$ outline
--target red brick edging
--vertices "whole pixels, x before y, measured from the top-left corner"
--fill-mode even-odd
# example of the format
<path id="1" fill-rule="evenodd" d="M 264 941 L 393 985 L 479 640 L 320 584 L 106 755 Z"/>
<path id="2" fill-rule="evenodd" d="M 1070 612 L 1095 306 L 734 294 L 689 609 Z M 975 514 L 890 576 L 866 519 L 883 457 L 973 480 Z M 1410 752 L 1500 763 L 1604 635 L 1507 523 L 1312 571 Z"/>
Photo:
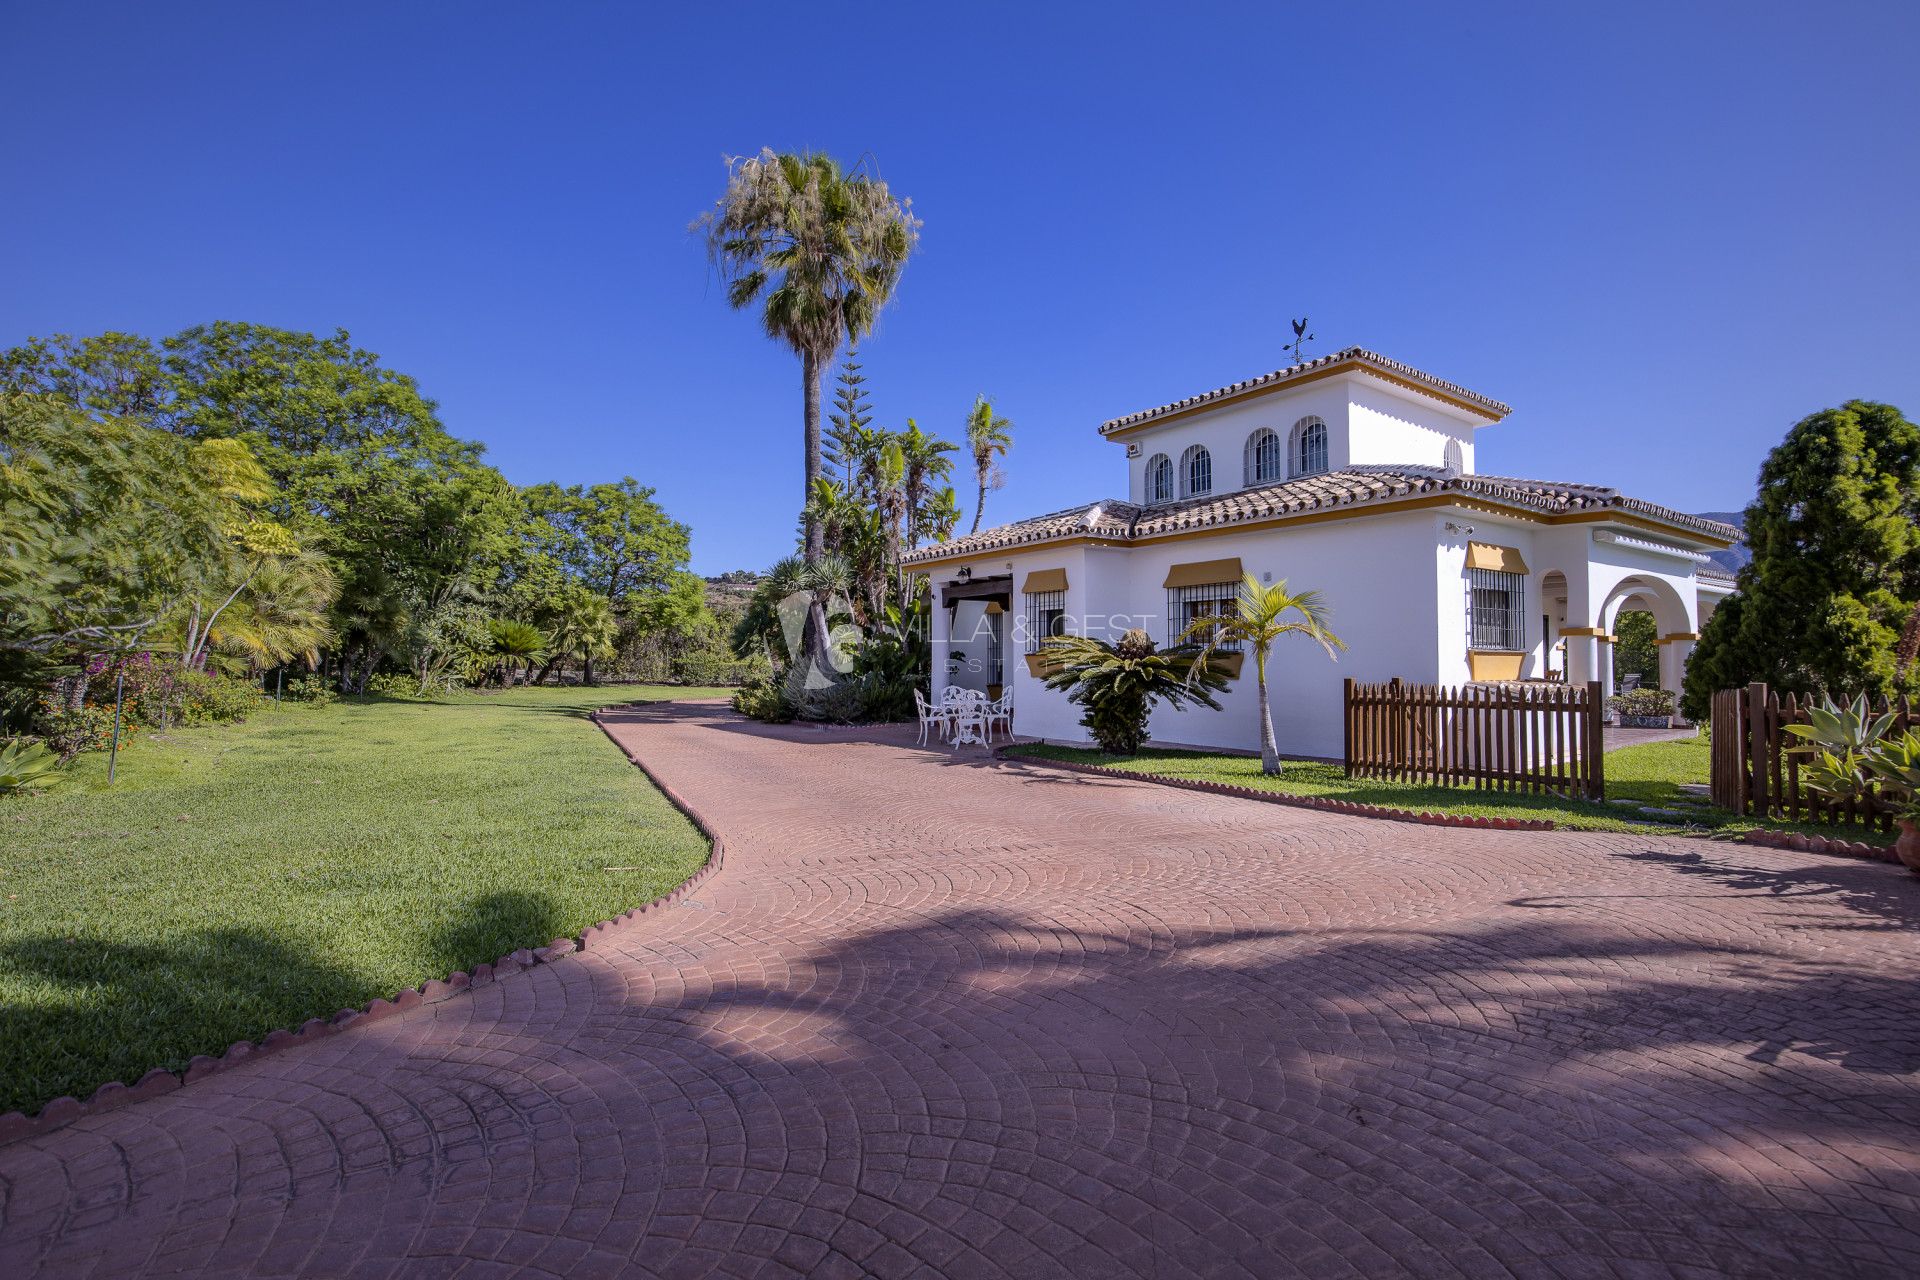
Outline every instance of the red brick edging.
<path id="1" fill-rule="evenodd" d="M 1009 744 L 996 749 L 996 756 L 1076 772 L 1111 776 L 1301 808 L 1307 808 L 1353 816 L 1437 826 L 1500 830 L 1552 831 L 1558 826 L 1551 820 L 1473 817 L 1417 811 L 1316 797 L 1294 795 L 1270 790 L 1077 762 L 1018 754 L 1019 744 Z"/>
<path id="2" fill-rule="evenodd" d="M 1764 847 L 1868 859 L 1902 865 L 1900 858 L 1892 847 L 1798 832 L 1763 830 L 1753 830 L 1740 836 L 1742 842 Z"/>
<path id="3" fill-rule="evenodd" d="M 153 1067 L 131 1086 L 116 1080 L 100 1086 L 84 1102 L 69 1096 L 56 1097 L 31 1116 L 21 1110 L 0 1114 L 0 1145 L 51 1131 L 78 1119 L 166 1093 L 249 1060 L 299 1045 L 313 1043 L 357 1026 L 374 1023 L 424 1004 L 435 1003 L 541 964 L 552 963 L 574 953 L 605 945 L 650 913 L 676 904 L 723 870 L 724 843 L 697 812 L 608 732 L 607 736 L 649 780 L 711 843 L 707 861 L 682 883 L 656 899 L 584 929 L 578 937 L 560 937 L 539 948 L 523 948 L 486 963 L 399 992 L 390 1000 L 378 998 L 361 1007 L 342 1009 L 330 1018 L 311 1018 L 295 1030 L 275 1029 L 258 1041 L 235 1041 L 221 1056 L 195 1055 L 183 1073 Z M 597 711 L 588 717 L 606 733 Z"/>

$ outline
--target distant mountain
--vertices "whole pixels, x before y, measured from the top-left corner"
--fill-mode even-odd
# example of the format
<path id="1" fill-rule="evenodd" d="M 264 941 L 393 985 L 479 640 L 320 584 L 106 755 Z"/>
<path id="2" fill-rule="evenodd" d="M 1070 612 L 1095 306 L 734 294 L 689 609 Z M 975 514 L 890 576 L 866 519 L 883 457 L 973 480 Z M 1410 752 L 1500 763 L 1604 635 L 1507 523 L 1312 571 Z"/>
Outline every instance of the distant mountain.
<path id="1" fill-rule="evenodd" d="M 1745 542 L 1741 540 L 1728 549 L 1711 553 L 1711 558 L 1716 565 L 1730 573 L 1735 573 L 1751 561 L 1752 555 Z M 1737 510 L 1695 513 L 1699 517 L 1732 525 L 1744 529 L 1744 513 Z"/>

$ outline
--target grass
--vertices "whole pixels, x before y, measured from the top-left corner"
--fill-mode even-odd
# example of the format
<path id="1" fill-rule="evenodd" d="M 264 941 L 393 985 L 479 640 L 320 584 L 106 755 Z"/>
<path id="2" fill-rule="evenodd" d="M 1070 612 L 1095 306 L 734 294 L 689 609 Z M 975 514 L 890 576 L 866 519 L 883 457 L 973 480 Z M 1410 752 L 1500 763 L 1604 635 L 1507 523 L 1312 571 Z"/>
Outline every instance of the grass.
<path id="1" fill-rule="evenodd" d="M 82 756 L 59 791 L 0 799 L 0 1113 L 165 1067 L 320 1016 L 579 930 L 667 891 L 705 861 L 708 843 L 584 717 L 605 704 L 723 692 L 627 687 L 522 689 L 495 695 L 460 694 L 439 702 L 353 701 L 320 708 L 289 704 L 241 723 L 142 738 L 121 754 L 116 787 L 106 790 L 104 757 Z"/>
<path id="2" fill-rule="evenodd" d="M 1300 796 L 1318 796 L 1380 806 L 1467 816 L 1547 819 L 1569 828 L 1649 833 L 1736 832 L 1762 827 L 1809 831 L 1883 844 L 1891 838 L 1862 828 L 1838 828 L 1761 821 L 1716 808 L 1682 789 L 1682 784 L 1706 784 L 1710 766 L 1710 748 L 1705 736 L 1624 747 L 1605 756 L 1607 798 L 1685 813 L 1685 819 L 1663 821 L 1646 818 L 1622 806 L 1536 795 L 1345 777 L 1341 765 L 1314 761 L 1285 761 L 1278 777 L 1262 776 L 1258 757 L 1148 748 L 1133 758 L 1115 757 L 1090 749 L 1055 746 L 1025 746 L 1015 752 L 1032 758 L 1065 760 L 1139 772 L 1249 786 Z"/>

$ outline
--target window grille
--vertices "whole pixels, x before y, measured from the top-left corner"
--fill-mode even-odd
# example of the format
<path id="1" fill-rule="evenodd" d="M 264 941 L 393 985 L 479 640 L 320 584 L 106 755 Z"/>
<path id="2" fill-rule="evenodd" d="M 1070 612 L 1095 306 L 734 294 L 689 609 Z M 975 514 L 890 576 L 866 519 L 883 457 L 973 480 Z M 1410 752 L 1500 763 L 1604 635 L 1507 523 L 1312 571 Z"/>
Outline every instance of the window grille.
<path id="1" fill-rule="evenodd" d="M 1221 583 L 1169 588 L 1167 594 L 1168 646 L 1180 644 L 1188 628 L 1206 618 L 1226 615 L 1236 608 L 1239 583 Z M 1226 652 L 1239 652 L 1242 646 L 1238 639 L 1217 639 L 1216 649 Z M 1206 635 L 1193 635 L 1185 643 L 1206 644 Z"/>
<path id="2" fill-rule="evenodd" d="M 1525 651 L 1525 575 L 1495 570 L 1468 569 L 1467 573 L 1468 585 L 1468 640 L 1470 650 Z"/>
<path id="3" fill-rule="evenodd" d="M 988 683 L 995 685 L 1004 685 L 1004 645 L 1005 613 L 994 612 L 986 615 L 988 620 L 990 636 L 990 653 Z"/>
<path id="4" fill-rule="evenodd" d="M 1066 594 L 1063 590 L 1026 593 L 1023 645 L 1025 654 L 1038 653 L 1044 639 L 1066 635 Z"/>
<path id="5" fill-rule="evenodd" d="M 1299 420 L 1293 429 L 1294 443 L 1294 475 L 1303 476 L 1326 472 L 1329 468 L 1328 435 L 1325 423 L 1317 417 L 1312 416 Z"/>
<path id="6" fill-rule="evenodd" d="M 1157 454 L 1148 461 L 1146 469 L 1146 500 L 1149 505 L 1170 502 L 1174 497 L 1174 478 L 1172 461 L 1167 455 Z"/>
<path id="7" fill-rule="evenodd" d="M 1182 469 L 1183 496 L 1188 497 L 1204 495 L 1212 491 L 1212 473 L 1210 453 L 1204 446 L 1195 445 L 1189 447 L 1182 456 Z"/>
<path id="8" fill-rule="evenodd" d="M 1262 428 L 1249 437 L 1246 451 L 1244 484 L 1248 486 L 1277 482 L 1283 479 L 1283 457 L 1280 439 L 1273 430 Z"/>

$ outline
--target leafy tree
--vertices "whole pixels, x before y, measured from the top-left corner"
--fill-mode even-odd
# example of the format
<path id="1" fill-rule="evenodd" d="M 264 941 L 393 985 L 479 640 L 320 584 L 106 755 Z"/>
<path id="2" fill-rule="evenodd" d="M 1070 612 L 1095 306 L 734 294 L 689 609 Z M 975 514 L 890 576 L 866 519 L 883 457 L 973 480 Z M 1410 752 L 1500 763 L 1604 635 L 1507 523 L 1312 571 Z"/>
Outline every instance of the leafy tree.
<path id="1" fill-rule="evenodd" d="M 1272 723 L 1267 668 L 1273 644 L 1288 634 L 1300 634 L 1317 643 L 1331 660 L 1346 645 L 1328 627 L 1329 611 L 1317 591 L 1289 592 L 1286 579 L 1266 586 L 1249 572 L 1239 586 L 1233 611 L 1220 616 L 1196 619 L 1184 632 L 1183 641 L 1205 643 L 1198 669 L 1204 670 L 1216 647 L 1226 641 L 1252 647 L 1257 677 L 1259 729 L 1263 774 L 1278 775 L 1280 766 Z"/>
<path id="2" fill-rule="evenodd" d="M 1616 643 L 1612 646 L 1615 677 L 1638 673 L 1644 687 L 1651 687 L 1658 683 L 1658 669 L 1657 624 L 1652 614 L 1643 610 L 1621 612 L 1615 624 Z"/>
<path id="3" fill-rule="evenodd" d="M 1226 680 L 1197 646 L 1183 646 L 1161 652 L 1144 630 L 1129 629 L 1113 644 L 1099 638 L 1070 636 L 1050 639 L 1041 650 L 1052 668 L 1045 681 L 1048 688 L 1067 691 L 1069 701 L 1086 709 L 1081 722 L 1104 752 L 1115 755 L 1134 756 L 1148 736 L 1148 723 L 1154 704 L 1220 706 L 1211 694 L 1225 688 Z"/>
<path id="4" fill-rule="evenodd" d="M 112 331 L 94 337 L 78 338 L 68 335 L 29 338 L 23 345 L 0 353 L 0 392 L 45 395 L 60 399 L 97 417 L 162 428 L 169 427 L 174 395 L 158 349 L 145 337 Z"/>
<path id="5" fill-rule="evenodd" d="M 978 396 L 967 420 L 966 434 L 978 488 L 977 501 L 970 533 L 977 532 L 980 527 L 987 491 L 1003 487 L 1004 477 L 995 460 L 1005 457 L 1012 444 L 1012 421 L 998 415 L 991 400 L 984 395 Z"/>
<path id="6" fill-rule="evenodd" d="M 822 371 L 843 343 L 867 334 L 892 293 L 917 239 L 920 222 L 910 213 L 910 202 L 896 201 L 882 180 L 844 170 L 828 155 L 763 152 L 758 156 L 730 161 L 727 187 L 716 207 L 694 224 L 705 231 L 710 259 L 728 285 L 728 303 L 737 310 L 759 302 L 765 333 L 793 349 L 802 361 L 804 453 L 802 506 L 811 501 L 822 462 L 820 417 Z M 826 553 L 820 529 L 809 521 L 804 531 L 804 556 L 816 562 Z"/>
<path id="7" fill-rule="evenodd" d="M 653 499 L 655 492 L 628 476 L 617 483 L 563 488 L 553 484 L 534 485 L 524 492 L 528 509 L 546 521 L 552 532 L 548 549 L 562 569 L 611 601 L 617 611 L 636 593 L 663 592 L 688 558 L 690 533 L 686 526 L 671 520 Z"/>
<path id="8" fill-rule="evenodd" d="M 1761 467 L 1758 498 L 1745 512 L 1746 535 L 1754 559 L 1738 572 L 1738 592 L 1720 605 L 1705 626 L 1685 677 L 1683 711 L 1694 720 L 1706 717 L 1715 691 L 1759 680 L 1783 691 L 1810 694 L 1886 696 L 1913 690 L 1913 675 L 1900 673 L 1896 645 L 1920 591 L 1920 430 L 1893 406 L 1857 400 L 1809 416 L 1794 426 Z"/>
<path id="9" fill-rule="evenodd" d="M 229 483 L 235 469 L 251 466 L 242 449 L 187 441 L 125 421 L 93 421 L 62 400 L 40 395 L 0 396 L 0 649 L 41 653 L 98 652 L 124 647 L 159 624 L 177 605 L 230 568 L 238 549 L 231 533 L 243 514 Z"/>

